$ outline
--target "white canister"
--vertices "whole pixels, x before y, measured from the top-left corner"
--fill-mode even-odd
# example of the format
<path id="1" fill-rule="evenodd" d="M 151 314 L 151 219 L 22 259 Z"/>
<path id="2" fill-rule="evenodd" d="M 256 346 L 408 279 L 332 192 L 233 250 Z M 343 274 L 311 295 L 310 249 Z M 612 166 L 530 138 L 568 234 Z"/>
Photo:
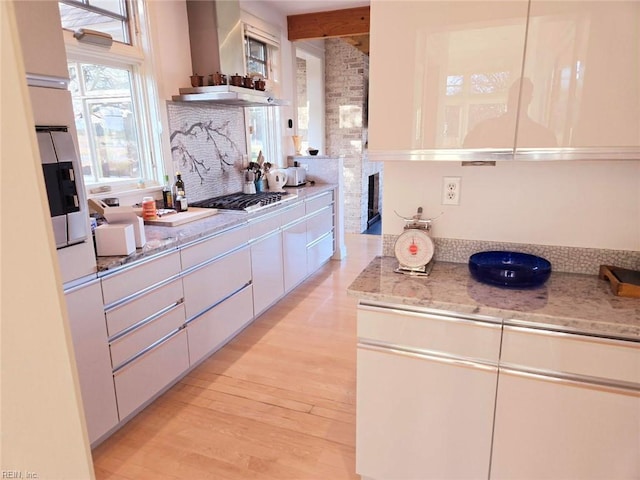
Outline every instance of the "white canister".
<path id="1" fill-rule="evenodd" d="M 281 192 L 287 181 L 287 173 L 283 170 L 279 169 L 275 169 L 270 171 L 267 175 L 267 180 L 270 192 L 271 191 Z"/>

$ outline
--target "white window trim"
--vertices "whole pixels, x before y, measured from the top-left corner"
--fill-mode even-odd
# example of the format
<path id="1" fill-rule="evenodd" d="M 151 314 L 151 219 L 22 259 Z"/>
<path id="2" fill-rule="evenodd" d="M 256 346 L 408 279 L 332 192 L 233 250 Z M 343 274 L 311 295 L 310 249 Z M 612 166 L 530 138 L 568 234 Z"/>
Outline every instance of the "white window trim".
<path id="1" fill-rule="evenodd" d="M 144 0 L 140 0 L 136 5 L 130 5 L 131 45 L 115 41 L 108 50 L 99 46 L 82 44 L 73 36 L 73 32 L 62 29 L 67 58 L 73 61 L 102 64 L 116 68 L 133 67 L 135 74 L 133 80 L 135 84 L 133 100 L 139 108 L 136 111 L 136 120 L 138 124 L 141 147 L 141 156 L 147 158 L 148 179 L 144 177 L 142 185 L 139 179 L 107 182 L 89 183 L 86 186 L 88 197 L 105 197 L 105 192 L 98 191 L 102 185 L 111 187 L 110 193 L 126 194 L 135 192 L 139 194 L 142 192 L 149 193 L 161 190 L 165 173 L 161 140 L 160 106 L 158 102 L 157 87 L 152 75 L 153 67 L 151 54 L 145 55 L 143 47 L 150 42 L 141 35 L 138 22 L 142 21 L 149 32 L 149 27 L 144 10 Z"/>

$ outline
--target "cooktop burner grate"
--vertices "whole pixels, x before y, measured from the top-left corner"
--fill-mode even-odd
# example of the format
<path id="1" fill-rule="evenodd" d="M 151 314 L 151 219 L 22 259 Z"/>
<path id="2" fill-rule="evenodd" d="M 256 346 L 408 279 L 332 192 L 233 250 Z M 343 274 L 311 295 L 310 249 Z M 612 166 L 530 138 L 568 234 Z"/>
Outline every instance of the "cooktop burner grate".
<path id="1" fill-rule="evenodd" d="M 226 210 L 241 210 L 249 212 L 257 210 L 285 200 L 293 200 L 298 196 L 287 192 L 260 192 L 253 194 L 249 194 L 238 192 L 191 203 L 190 206 L 204 208 L 214 208 Z"/>

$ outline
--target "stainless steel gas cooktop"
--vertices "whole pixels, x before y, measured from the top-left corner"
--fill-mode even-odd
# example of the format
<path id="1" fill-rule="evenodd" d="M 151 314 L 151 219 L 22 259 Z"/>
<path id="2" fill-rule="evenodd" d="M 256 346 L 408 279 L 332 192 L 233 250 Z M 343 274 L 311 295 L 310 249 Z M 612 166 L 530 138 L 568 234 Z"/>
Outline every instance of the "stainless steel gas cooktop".
<path id="1" fill-rule="evenodd" d="M 253 212 L 278 204 L 296 199 L 298 195 L 287 192 L 260 192 L 253 194 L 239 192 L 189 203 L 190 206 L 204 208 L 216 208 L 220 210 L 231 210 L 249 212 Z"/>

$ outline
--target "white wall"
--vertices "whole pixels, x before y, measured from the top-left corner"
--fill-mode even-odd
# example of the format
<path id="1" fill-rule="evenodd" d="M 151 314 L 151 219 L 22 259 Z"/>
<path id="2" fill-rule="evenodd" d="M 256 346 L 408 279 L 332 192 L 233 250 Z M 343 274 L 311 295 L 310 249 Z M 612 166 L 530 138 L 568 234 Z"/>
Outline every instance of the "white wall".
<path id="1" fill-rule="evenodd" d="M 1 228 L 2 290 L 2 337 L 1 350 L 2 408 L 0 422 L 2 437 L 0 457 L 3 476 L 17 472 L 14 478 L 25 478 L 56 479 L 89 479 L 94 477 L 71 341 L 44 184 L 25 79 L 12 2 L 0 2 L 2 93 L 2 177 Z"/>
<path id="2" fill-rule="evenodd" d="M 148 16 L 151 32 L 152 50 L 154 57 L 154 72 L 156 76 L 163 126 L 162 137 L 166 169 L 171 173 L 173 169 L 168 138 L 168 123 L 164 101 L 171 100 L 171 96 L 177 94 L 179 88 L 189 86 L 189 76 L 192 74 L 186 5 L 185 0 L 147 1 Z M 278 27 L 281 32 L 280 42 L 281 64 L 281 97 L 292 102 L 291 106 L 280 107 L 281 111 L 282 146 L 283 156 L 281 163 L 286 165 L 286 156 L 294 154 L 290 137 L 295 132 L 288 128 L 287 120 L 294 117 L 293 101 L 295 93 L 295 50 L 287 38 L 286 16 L 259 1 L 251 1 L 242 0 L 239 5 L 244 11 L 271 25 Z"/>
<path id="3" fill-rule="evenodd" d="M 386 162 L 384 166 L 385 178 L 384 187 L 383 234 L 398 235 L 402 230 L 403 222 L 395 215 L 394 210 L 405 216 L 411 216 L 418 206 L 422 206 L 426 216 L 434 217 L 444 211 L 443 216 L 434 222 L 433 233 L 434 237 L 622 250 L 640 251 L 640 161 L 582 161 L 578 162 L 503 162 L 494 167 L 462 167 L 459 163 L 399 162 Z M 441 205 L 442 176 L 462 176 L 460 206 Z"/>
<path id="4" fill-rule="evenodd" d="M 172 161 L 169 138 L 169 124 L 166 103 L 174 95 L 178 94 L 179 88 L 189 87 L 192 70 L 186 4 L 185 0 L 164 0 L 162 1 L 147 1 L 147 24 L 150 29 L 151 50 L 153 59 L 152 66 L 156 82 L 158 98 L 158 109 L 160 117 L 161 128 L 156 131 L 161 137 L 164 165 L 164 170 L 172 178 L 176 169 Z"/>

